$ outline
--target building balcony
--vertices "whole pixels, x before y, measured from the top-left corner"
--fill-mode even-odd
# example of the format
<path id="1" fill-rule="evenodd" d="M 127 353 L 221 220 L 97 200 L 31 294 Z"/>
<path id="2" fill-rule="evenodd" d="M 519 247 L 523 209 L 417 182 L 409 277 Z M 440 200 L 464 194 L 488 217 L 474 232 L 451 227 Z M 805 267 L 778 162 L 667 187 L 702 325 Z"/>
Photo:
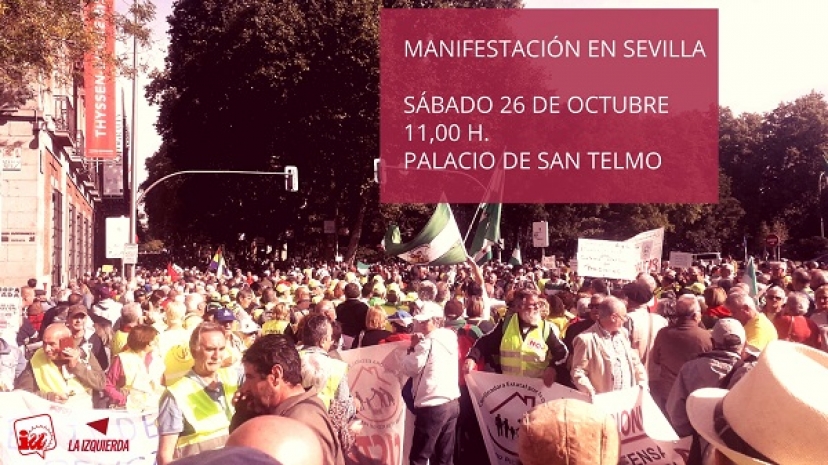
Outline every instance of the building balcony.
<path id="1" fill-rule="evenodd" d="M 69 145 L 74 145 L 76 141 L 77 133 L 76 112 L 69 96 L 54 96 L 55 109 L 54 116 L 54 135 L 57 142 Z"/>
<path id="2" fill-rule="evenodd" d="M 83 164 L 85 160 L 85 152 L 84 135 L 82 131 L 77 131 L 74 147 L 67 149 L 68 156 L 71 163 Z"/>

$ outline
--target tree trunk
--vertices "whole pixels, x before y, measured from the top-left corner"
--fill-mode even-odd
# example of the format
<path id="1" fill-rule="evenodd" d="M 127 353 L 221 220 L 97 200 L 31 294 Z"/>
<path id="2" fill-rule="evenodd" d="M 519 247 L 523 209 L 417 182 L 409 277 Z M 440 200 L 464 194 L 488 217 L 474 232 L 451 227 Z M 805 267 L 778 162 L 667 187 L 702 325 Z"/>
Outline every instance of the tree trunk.
<path id="1" fill-rule="evenodd" d="M 360 196 L 357 214 L 351 227 L 349 243 L 344 257 L 343 258 L 343 262 L 353 265 L 355 257 L 360 240 L 367 207 L 367 193 L 363 191 L 363 195 Z"/>

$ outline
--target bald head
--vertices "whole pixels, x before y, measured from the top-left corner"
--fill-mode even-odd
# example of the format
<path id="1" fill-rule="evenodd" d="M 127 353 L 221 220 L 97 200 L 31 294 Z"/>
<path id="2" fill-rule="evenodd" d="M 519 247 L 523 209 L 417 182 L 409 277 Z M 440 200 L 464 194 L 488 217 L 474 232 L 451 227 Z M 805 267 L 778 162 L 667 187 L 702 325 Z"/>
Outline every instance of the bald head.
<path id="1" fill-rule="evenodd" d="M 307 426 L 293 419 L 272 415 L 263 415 L 247 421 L 237 428 L 229 437 L 226 446 L 244 446 L 256 449 L 266 453 L 284 465 L 323 465 L 322 444 L 311 429 Z"/>
<path id="2" fill-rule="evenodd" d="M 71 336 L 71 330 L 63 323 L 55 323 L 50 325 L 44 330 L 43 335 L 43 340 L 54 339 L 59 340 L 60 338 L 67 337 Z"/>

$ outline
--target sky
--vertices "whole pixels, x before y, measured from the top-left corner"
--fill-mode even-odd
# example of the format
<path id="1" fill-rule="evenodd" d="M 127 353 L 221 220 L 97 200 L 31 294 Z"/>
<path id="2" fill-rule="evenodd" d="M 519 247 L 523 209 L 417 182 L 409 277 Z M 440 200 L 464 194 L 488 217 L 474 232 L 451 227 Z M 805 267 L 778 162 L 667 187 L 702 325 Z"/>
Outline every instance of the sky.
<path id="1" fill-rule="evenodd" d="M 814 90 L 828 95 L 828 2 L 819 0 L 722 0 L 524 0 L 526 8 L 717 8 L 719 12 L 719 104 L 730 108 L 737 114 L 745 112 L 763 113 L 771 111 L 783 102 L 789 102 Z M 158 115 L 157 107 L 150 106 L 144 97 L 145 87 L 149 82 L 145 74 L 137 79 L 136 140 L 140 183 L 146 178 L 145 160 L 157 150 L 162 142 L 154 126 Z M 157 8 L 156 19 L 152 25 L 156 45 L 150 50 L 141 50 L 139 58 L 151 68 L 163 69 L 167 45 L 167 18 L 172 12 L 172 0 L 154 0 Z M 120 79 L 118 85 L 124 89 L 127 114 L 131 111 L 131 81 Z M 116 10 L 125 11 L 129 5 L 126 0 L 116 0 Z"/>

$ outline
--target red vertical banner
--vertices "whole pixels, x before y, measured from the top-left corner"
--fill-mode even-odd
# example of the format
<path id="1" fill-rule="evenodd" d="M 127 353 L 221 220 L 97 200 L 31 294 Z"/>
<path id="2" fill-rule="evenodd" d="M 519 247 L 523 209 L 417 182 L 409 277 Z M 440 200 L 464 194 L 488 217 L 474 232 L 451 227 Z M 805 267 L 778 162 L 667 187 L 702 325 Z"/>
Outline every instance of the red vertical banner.
<path id="1" fill-rule="evenodd" d="M 98 40 L 94 49 L 84 58 L 84 78 L 86 121 L 86 157 L 100 159 L 113 159 L 117 157 L 116 138 L 115 53 L 115 33 L 113 0 L 93 0 L 89 3 L 87 20 Z"/>

